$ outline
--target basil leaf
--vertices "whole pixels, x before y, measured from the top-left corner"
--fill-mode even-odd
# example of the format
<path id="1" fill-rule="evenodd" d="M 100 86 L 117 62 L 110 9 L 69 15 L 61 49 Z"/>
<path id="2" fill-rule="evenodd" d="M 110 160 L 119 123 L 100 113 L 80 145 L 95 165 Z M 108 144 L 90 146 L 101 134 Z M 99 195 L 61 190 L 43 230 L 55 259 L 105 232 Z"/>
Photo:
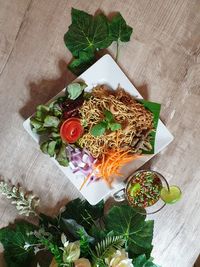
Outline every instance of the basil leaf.
<path id="1" fill-rule="evenodd" d="M 119 13 L 113 17 L 110 23 L 110 35 L 113 41 L 117 41 L 119 40 L 123 42 L 127 42 L 130 41 L 130 37 L 132 33 L 133 30 L 132 27 L 131 27 L 126 24 L 126 22 L 120 13 Z"/>
<path id="2" fill-rule="evenodd" d="M 56 156 L 56 159 L 61 166 L 68 166 L 69 163 L 66 152 L 66 145 L 63 143 L 60 148 Z"/>
<path id="3" fill-rule="evenodd" d="M 79 56 L 71 61 L 71 62 L 68 66 L 68 67 L 74 74 L 79 75 L 85 71 L 88 68 L 95 62 L 95 58 L 94 51 L 80 51 Z"/>
<path id="4" fill-rule="evenodd" d="M 60 121 L 57 117 L 49 115 L 47 116 L 46 117 L 44 121 L 44 125 L 42 126 L 47 127 L 58 127 L 58 126 L 60 122 Z"/>
<path id="5" fill-rule="evenodd" d="M 71 14 L 72 18 L 72 23 L 69 27 L 69 31 L 65 34 L 64 39 L 66 45 L 73 55 L 75 57 L 79 57 L 79 51 L 89 51 L 91 53 L 98 49 L 107 48 L 112 42 L 109 35 L 109 30 L 108 21 L 106 17 L 102 14 L 100 14 L 94 17 L 86 12 L 76 9 L 72 8 Z"/>
<path id="6" fill-rule="evenodd" d="M 110 122 L 109 127 L 111 131 L 115 131 L 121 129 L 121 124 L 117 123 L 111 123 Z"/>
<path id="7" fill-rule="evenodd" d="M 104 113 L 106 120 L 106 121 L 110 122 L 114 119 L 113 115 L 109 110 L 105 110 Z"/>
<path id="8" fill-rule="evenodd" d="M 88 86 L 85 83 L 81 82 L 79 83 L 75 82 L 70 84 L 67 86 L 68 97 L 73 100 L 74 100 L 79 97 L 82 94 L 83 90 Z"/>
<path id="9" fill-rule="evenodd" d="M 94 136 L 96 137 L 99 136 L 103 135 L 105 132 L 107 125 L 105 122 L 101 122 L 97 124 L 91 128 L 90 133 Z"/>

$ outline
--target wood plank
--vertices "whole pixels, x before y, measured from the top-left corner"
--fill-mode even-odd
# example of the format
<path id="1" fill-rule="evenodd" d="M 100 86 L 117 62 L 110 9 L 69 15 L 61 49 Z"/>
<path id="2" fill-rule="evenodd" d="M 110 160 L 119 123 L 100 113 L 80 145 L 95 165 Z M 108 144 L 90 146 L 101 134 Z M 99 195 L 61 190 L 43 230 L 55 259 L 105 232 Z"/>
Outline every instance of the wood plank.
<path id="1" fill-rule="evenodd" d="M 63 88 L 68 83 L 75 77 L 67 70 L 67 63 L 71 60 L 71 55 L 64 45 L 63 36 L 71 22 L 70 13 L 71 7 L 82 9 L 93 14 L 99 9 L 103 10 L 106 14 L 119 10 L 134 29 L 133 37 L 129 43 L 121 44 L 120 51 L 119 64 L 142 94 L 146 98 L 162 103 L 161 117 L 175 137 L 174 141 L 168 148 L 153 159 L 148 166 L 159 171 L 173 184 L 179 184 L 183 191 L 183 199 L 174 206 L 168 206 L 161 212 L 153 216 L 155 220 L 155 231 L 153 255 L 156 263 L 164 267 L 191 267 L 200 252 L 200 233 L 199 229 L 200 219 L 198 208 L 200 185 L 199 153 L 200 149 L 199 137 L 200 129 L 200 31 L 200 0 L 188 1 L 176 0 L 172 1 L 148 0 L 137 1 L 133 0 L 120 1 L 112 0 L 90 0 L 86 1 L 76 0 L 63 0 L 57 1 L 51 0 L 33 1 L 17 0 L 0 0 L 0 93 L 0 139 L 1 143 L 0 164 L 1 173 L 6 179 L 10 179 L 13 184 L 21 183 L 25 189 L 34 191 L 41 199 L 41 210 L 50 214 L 57 212 L 63 203 L 80 195 L 47 156 L 43 155 L 33 141 L 22 128 L 23 120 L 33 113 L 38 103 L 44 103 Z M 1 196 L 0 215 L 0 228 L 13 221 L 17 215 L 15 209 L 5 198 Z M 113 44 L 108 51 L 114 56 L 117 48 Z"/>

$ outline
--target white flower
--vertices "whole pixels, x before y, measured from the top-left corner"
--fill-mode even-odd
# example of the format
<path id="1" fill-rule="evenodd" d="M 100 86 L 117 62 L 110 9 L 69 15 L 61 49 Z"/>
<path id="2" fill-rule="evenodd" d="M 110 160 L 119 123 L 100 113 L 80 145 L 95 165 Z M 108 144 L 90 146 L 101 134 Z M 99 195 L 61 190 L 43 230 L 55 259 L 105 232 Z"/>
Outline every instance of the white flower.
<path id="1" fill-rule="evenodd" d="M 74 266 L 77 267 L 91 267 L 91 264 L 89 260 L 85 258 L 80 258 L 74 262 Z"/>
<path id="2" fill-rule="evenodd" d="M 132 261 L 133 260 L 128 258 L 128 253 L 123 249 L 121 250 L 116 250 L 116 252 L 109 258 L 105 259 L 106 265 L 107 263 L 109 267 L 134 267 Z"/>
<path id="3" fill-rule="evenodd" d="M 78 259 L 79 259 L 80 255 L 80 243 L 81 242 L 77 241 L 72 243 L 65 242 L 64 250 L 63 255 L 63 261 L 67 263 L 68 262 L 73 262 Z"/>

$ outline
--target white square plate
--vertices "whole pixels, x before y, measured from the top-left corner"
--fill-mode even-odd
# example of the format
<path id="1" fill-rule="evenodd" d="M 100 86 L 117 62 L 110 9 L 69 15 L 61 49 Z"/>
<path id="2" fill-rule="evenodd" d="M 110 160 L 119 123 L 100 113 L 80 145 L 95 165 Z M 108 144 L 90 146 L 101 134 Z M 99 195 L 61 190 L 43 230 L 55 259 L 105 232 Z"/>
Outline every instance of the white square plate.
<path id="1" fill-rule="evenodd" d="M 95 86 L 99 84 L 106 84 L 115 90 L 119 85 L 136 98 L 141 99 L 142 97 L 120 68 L 112 58 L 111 56 L 105 55 L 81 75 L 77 79 L 81 79 L 85 81 L 88 86 L 86 90 L 89 91 Z M 166 147 L 173 139 L 172 135 L 161 121 L 159 120 L 156 134 L 155 147 L 155 154 L 151 155 L 146 155 L 128 164 L 122 171 L 125 177 L 127 177 L 134 171 L 140 167 L 146 162 Z M 109 188 L 103 180 L 98 181 L 89 183 L 82 188 L 81 193 L 91 205 L 95 205 L 100 201 L 111 194 L 112 191 L 123 187 L 123 182 L 115 182 L 113 185 L 113 189 Z M 75 186 L 79 190 L 84 178 L 85 177 L 77 176 L 73 173 L 69 167 L 64 167 L 60 166 L 54 158 L 51 158 Z M 30 125 L 30 118 L 28 118 L 23 125 L 25 129 L 38 144 L 39 142 L 39 136 L 32 132 Z"/>

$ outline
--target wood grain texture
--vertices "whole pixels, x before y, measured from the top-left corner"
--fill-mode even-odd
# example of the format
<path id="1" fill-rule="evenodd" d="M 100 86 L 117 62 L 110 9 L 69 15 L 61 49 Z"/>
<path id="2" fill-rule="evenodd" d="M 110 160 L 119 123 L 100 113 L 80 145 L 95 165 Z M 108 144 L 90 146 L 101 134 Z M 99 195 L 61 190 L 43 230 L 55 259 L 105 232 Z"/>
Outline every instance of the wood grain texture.
<path id="1" fill-rule="evenodd" d="M 179 184 L 183 191 L 183 199 L 174 206 L 168 206 L 161 212 L 153 217 L 155 221 L 155 230 L 153 255 L 156 263 L 164 267 L 191 267 L 200 253 L 200 232 L 199 228 L 200 220 L 199 204 L 200 194 L 200 162 L 199 158 L 200 148 L 200 11 L 200 0 L 194 0 L 98 0 L 14 0 L 0 0 L 0 141 L 1 145 L 0 162 L 0 173 L 14 184 L 20 183 L 28 190 L 33 190 L 41 199 L 41 210 L 50 214 L 56 213 L 62 204 L 73 198 L 80 196 L 78 192 L 55 165 L 46 156 L 41 153 L 35 143 L 23 129 L 22 124 L 25 118 L 32 114 L 37 104 L 44 103 L 63 88 L 68 83 L 75 77 L 67 70 L 67 64 L 71 59 L 71 55 L 64 45 L 63 36 L 71 22 L 70 15 L 71 7 L 82 9 L 93 14 L 99 9 L 108 14 L 119 10 L 134 29 L 133 37 L 129 43 L 121 45 L 119 60 L 119 64 L 144 97 L 162 104 L 161 118 L 176 138 L 174 142 L 161 153 L 152 159 L 148 166 L 159 171 L 173 184 Z M 13 222 L 17 215 L 14 207 L 5 198 L 1 196 L 0 213 L 0 227 L 6 226 L 9 222 Z M 109 50 L 110 55 L 115 55 L 116 48 L 113 44 Z"/>

